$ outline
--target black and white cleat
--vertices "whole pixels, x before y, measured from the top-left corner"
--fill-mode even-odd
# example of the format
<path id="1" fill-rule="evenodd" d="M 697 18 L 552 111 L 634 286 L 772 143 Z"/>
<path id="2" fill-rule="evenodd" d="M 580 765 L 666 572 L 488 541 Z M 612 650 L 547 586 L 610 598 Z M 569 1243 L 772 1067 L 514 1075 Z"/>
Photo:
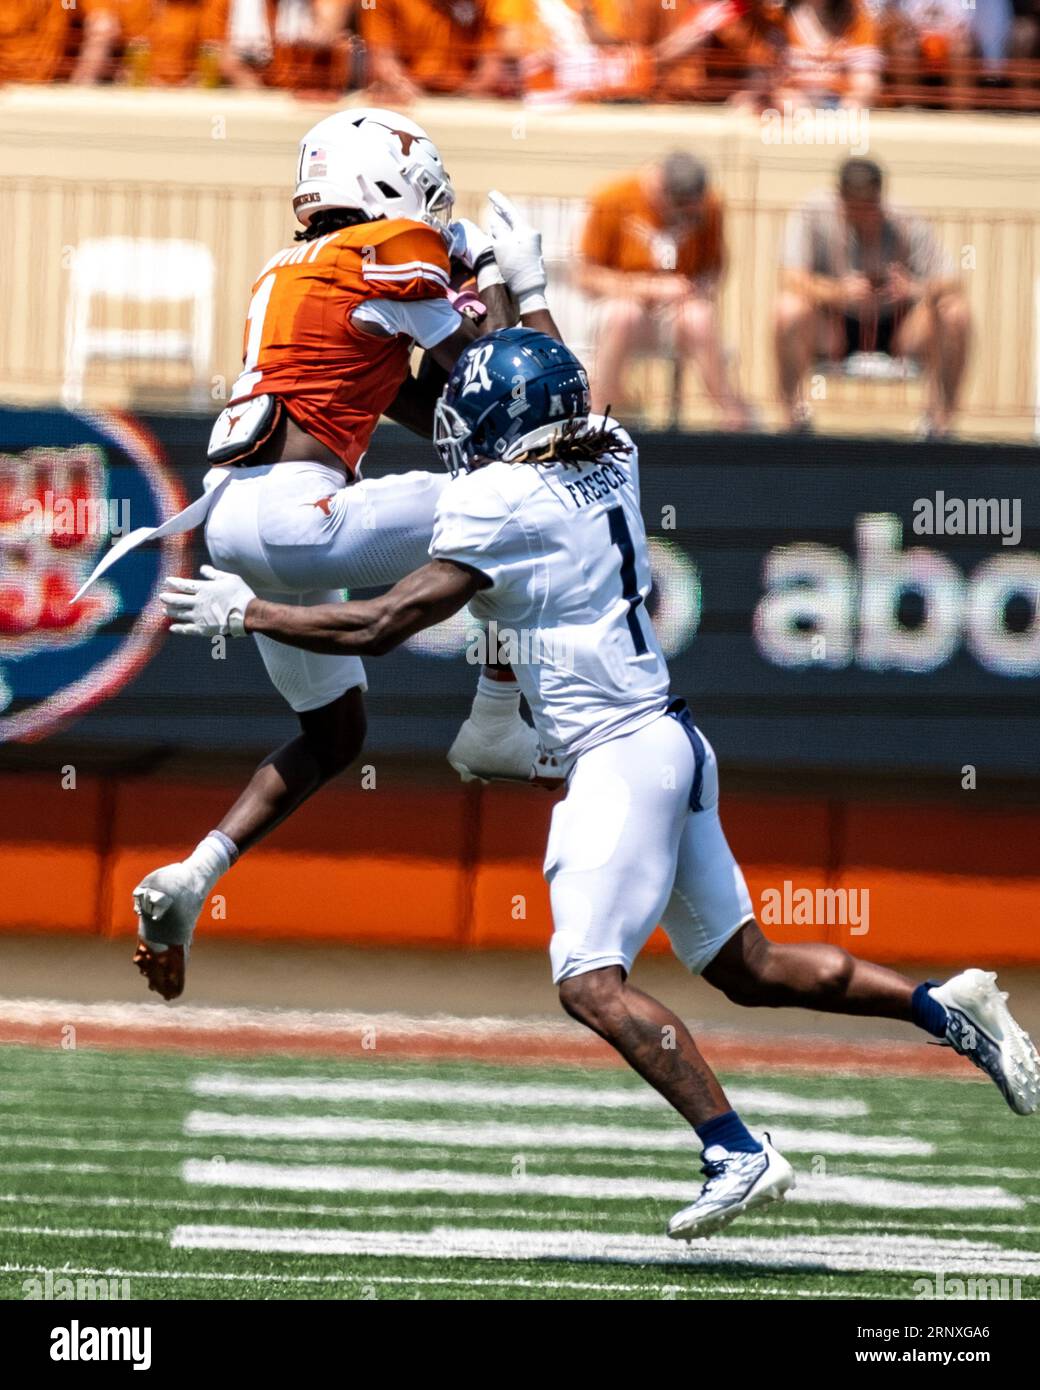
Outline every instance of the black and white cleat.
<path id="1" fill-rule="evenodd" d="M 1030 1038 L 1015 1020 L 1006 1004 L 1007 994 L 998 990 L 994 973 L 972 967 L 927 992 L 945 1008 L 947 1019 L 946 1042 L 959 1054 L 966 1057 L 993 1080 L 1014 1112 L 1021 1115 L 1033 1114 L 1040 1104 L 1040 1056 Z"/>
<path id="2" fill-rule="evenodd" d="M 754 1153 L 727 1150 L 717 1145 L 705 1149 L 702 1167 L 707 1179 L 695 1201 L 675 1214 L 669 1221 L 667 1233 L 670 1238 L 688 1240 L 713 1234 L 722 1229 L 744 1212 L 761 1204 L 782 1199 L 786 1192 L 796 1185 L 792 1166 L 771 1144 L 769 1136 L 764 1135 L 762 1152 Z"/>

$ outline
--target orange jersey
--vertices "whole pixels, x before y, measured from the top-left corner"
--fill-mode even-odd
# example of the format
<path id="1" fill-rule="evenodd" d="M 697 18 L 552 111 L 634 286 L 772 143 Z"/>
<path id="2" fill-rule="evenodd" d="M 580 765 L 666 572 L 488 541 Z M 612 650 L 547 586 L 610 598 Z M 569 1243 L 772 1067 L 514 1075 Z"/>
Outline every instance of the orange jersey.
<path id="1" fill-rule="evenodd" d="M 687 276 L 721 272 L 724 261 L 722 204 L 711 191 L 705 197 L 703 213 L 699 225 L 674 238 L 664 226 L 647 197 L 639 176 L 635 175 L 613 182 L 600 190 L 592 197 L 581 243 L 581 254 L 589 263 L 624 272 L 643 273 L 670 269 Z"/>
<path id="2" fill-rule="evenodd" d="M 232 391 L 232 403 L 268 393 L 281 399 L 290 416 L 306 431 L 340 456 L 351 471 L 356 468 L 379 417 L 395 397 L 409 370 L 412 340 L 401 334 L 382 338 L 354 327 L 350 319 L 355 308 L 369 300 L 445 300 L 451 268 L 442 234 L 429 225 L 398 218 L 350 227 L 282 250 L 269 261 L 254 284 L 246 326 L 243 371 Z"/>
<path id="3" fill-rule="evenodd" d="M 73 38 L 70 26 L 70 11 L 49 0 L 10 0 L 0 8 L 0 82 L 50 82 L 67 75 L 71 65 L 70 45 Z"/>
<path id="4" fill-rule="evenodd" d="M 454 7 L 431 0 L 378 0 L 378 4 L 363 7 L 359 15 L 361 36 L 370 48 L 388 50 L 393 53 L 409 77 L 427 90 L 451 92 L 463 84 L 483 55 L 494 50 L 503 27 L 510 19 L 509 0 L 474 0 L 471 5 Z"/>
<path id="5" fill-rule="evenodd" d="M 135 33 L 129 37 L 140 39 L 145 44 L 146 56 L 142 59 L 143 75 L 151 84 L 180 85 L 192 81 L 199 72 L 200 50 L 204 44 L 219 44 L 226 37 L 229 7 L 228 0 L 150 0 L 149 4 L 141 7 L 141 18 L 135 17 Z"/>
<path id="6" fill-rule="evenodd" d="M 787 15 L 788 64 L 793 84 L 803 90 L 815 94 L 843 95 L 848 89 L 850 76 L 855 73 L 878 73 L 881 61 L 877 28 L 866 7 L 858 0 L 854 0 L 850 22 L 840 34 L 835 35 L 825 28 L 813 10 L 807 4 L 797 4 Z"/>

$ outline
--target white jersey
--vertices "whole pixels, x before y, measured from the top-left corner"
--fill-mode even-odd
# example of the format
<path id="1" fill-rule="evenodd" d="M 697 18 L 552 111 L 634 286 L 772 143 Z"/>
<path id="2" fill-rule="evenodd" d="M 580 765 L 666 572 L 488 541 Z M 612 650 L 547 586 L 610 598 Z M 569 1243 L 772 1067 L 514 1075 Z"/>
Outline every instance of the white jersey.
<path id="1" fill-rule="evenodd" d="M 497 640 L 498 659 L 510 662 L 530 707 L 543 749 L 563 762 L 608 739 L 631 732 L 659 716 L 668 702 L 669 673 L 645 604 L 652 583 L 645 533 L 639 506 L 638 452 L 631 438 L 612 421 L 624 443 L 624 450 L 583 466 L 494 462 L 452 480 L 439 499 L 429 555 L 462 563 L 484 574 L 492 583 L 471 602 L 471 610 Z"/>

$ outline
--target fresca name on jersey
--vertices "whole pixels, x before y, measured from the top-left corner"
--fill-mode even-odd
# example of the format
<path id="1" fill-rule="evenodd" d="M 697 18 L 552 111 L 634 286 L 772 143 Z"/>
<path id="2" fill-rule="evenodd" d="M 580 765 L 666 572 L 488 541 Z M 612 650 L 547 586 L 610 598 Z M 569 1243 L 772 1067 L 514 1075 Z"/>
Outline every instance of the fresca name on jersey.
<path id="1" fill-rule="evenodd" d="M 623 471 L 609 460 L 603 460 L 595 467 L 584 473 L 582 477 L 571 480 L 566 478 L 560 479 L 577 508 L 583 507 L 602 500 L 623 488 L 629 480 Z"/>

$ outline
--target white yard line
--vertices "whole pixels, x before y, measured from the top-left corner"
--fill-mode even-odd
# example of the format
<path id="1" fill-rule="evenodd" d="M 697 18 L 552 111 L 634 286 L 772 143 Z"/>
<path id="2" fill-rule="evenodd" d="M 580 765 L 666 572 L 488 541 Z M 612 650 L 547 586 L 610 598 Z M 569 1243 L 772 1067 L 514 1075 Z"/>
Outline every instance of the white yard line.
<path id="1" fill-rule="evenodd" d="M 183 1153 L 193 1156 L 199 1146 L 192 1137 L 168 1137 L 162 1140 L 125 1139 L 121 1140 L 93 1139 L 55 1135 L 48 1129 L 45 1135 L 39 1129 L 28 1135 L 4 1134 L 4 1147 L 102 1154 L 164 1153 L 176 1158 Z M 1036 1170 L 1027 1168 L 997 1167 L 973 1164 L 915 1164 L 911 1170 L 915 1179 L 1026 1181 L 1035 1181 Z M 829 1134 L 818 1146 L 804 1145 L 797 1141 L 790 1148 L 792 1152 L 841 1153 L 861 1158 L 870 1156 L 870 1150 L 860 1149 L 857 1136 L 835 1136 Z M 659 1148 L 655 1157 L 651 1152 L 641 1156 L 634 1148 L 626 1150 L 626 1163 L 638 1167 L 660 1167 L 677 1161 L 663 1156 L 671 1150 Z M 457 1144 L 438 1147 L 420 1145 L 409 1151 L 409 1158 L 427 1161 L 450 1157 Z M 293 1157 L 296 1161 L 323 1160 L 327 1154 L 320 1141 L 309 1147 L 297 1136 Z M 283 1142 L 291 1136 L 272 1137 L 268 1146 L 249 1150 L 249 1157 L 283 1157 Z M 613 1158 L 593 1151 L 594 1145 L 580 1156 L 583 1166 L 613 1166 Z M 886 1176 L 891 1165 L 862 1163 L 856 1169 L 858 1176 Z M 772 1140 L 785 1148 L 788 1131 L 771 1129 Z M 256 1146 L 262 1143 L 258 1137 L 240 1136 Z M 890 1157 L 893 1152 L 882 1137 L 883 1153 Z M 689 1145 L 676 1145 L 674 1151 L 681 1153 Z M 98 1165 L 97 1171 L 111 1171 L 106 1165 Z M 777 1137 L 784 1136 L 785 1144 Z"/>
<path id="2" fill-rule="evenodd" d="M 775 1266 L 838 1272 L 959 1271 L 1025 1276 L 1040 1274 L 1040 1252 L 1006 1250 L 994 1244 L 882 1235 L 766 1238 L 729 1236 L 710 1245 L 684 1246 L 661 1237 L 630 1236 L 572 1231 L 524 1232 L 486 1228 L 442 1227 L 429 1232 L 325 1230 L 189 1225 L 176 1228 L 170 1242 L 173 1249 L 238 1251 L 335 1256 L 375 1256 L 412 1258 L 592 1260 L 625 1263 L 706 1266 L 738 1260 Z"/>
<path id="3" fill-rule="evenodd" d="M 166 1241 L 168 1237 L 167 1232 L 157 1232 L 138 1229 L 116 1228 L 20 1226 L 0 1224 L 0 1235 L 24 1235 L 38 1237 L 70 1239 L 90 1239 L 97 1238 L 154 1241 Z"/>
<path id="4" fill-rule="evenodd" d="M 479 1206 L 461 1206 L 457 1202 L 415 1204 L 411 1203 L 379 1204 L 262 1203 L 253 1199 L 237 1201 L 151 1197 L 149 1210 L 198 1214 L 216 1212 L 232 1214 L 334 1217 L 338 1219 L 384 1217 L 428 1220 L 448 1218 L 490 1220 L 513 1220 L 528 1224 L 574 1221 L 586 1225 L 596 1221 L 608 1226 L 645 1225 L 648 1216 L 611 1210 L 603 1212 L 555 1208 L 547 1212 L 525 1207 L 486 1203 Z M 741 1217 L 741 1229 L 749 1226 L 814 1228 L 863 1234 L 876 1231 L 876 1221 L 868 1215 L 857 1218 L 820 1218 L 781 1205 L 765 1217 L 752 1213 Z M 0 1202 L 18 1206 L 69 1206 L 106 1209 L 139 1208 L 140 1200 L 135 1197 L 91 1194 L 68 1196 L 0 1192 Z M 929 1222 L 929 1233 L 1023 1235 L 1020 1222 Z M 921 1232 L 920 1222 L 899 1220 L 890 1216 L 885 1221 L 886 1232 Z"/>
<path id="5" fill-rule="evenodd" d="M 184 1117 L 185 1134 L 253 1139 L 318 1140 L 333 1142 L 379 1142 L 471 1148 L 606 1149 L 625 1151 L 679 1151 L 695 1155 L 701 1148 L 692 1130 L 677 1121 L 671 1128 L 569 1124 L 561 1122 L 525 1123 L 480 1122 L 463 1120 L 367 1119 L 340 1116 L 239 1114 L 196 1110 Z M 823 1130 L 804 1131 L 777 1127 L 771 1131 L 774 1144 L 782 1151 L 891 1157 L 908 1156 L 928 1157 L 935 1153 L 932 1143 L 907 1137 L 851 1135 Z"/>
<path id="6" fill-rule="evenodd" d="M 125 1165 L 81 1163 L 66 1163 L 46 1161 L 13 1163 L 4 1162 L 0 1163 L 0 1173 L 57 1173 L 81 1175 L 106 1174 L 125 1179 L 127 1175 L 127 1169 Z M 169 1180 L 171 1174 L 169 1165 L 155 1166 L 145 1166 L 135 1162 L 133 1166 L 133 1175 L 154 1175 L 162 1179 Z"/>
<path id="7" fill-rule="evenodd" d="M 701 1291 L 716 1294 L 745 1294 L 747 1285 L 718 1285 L 712 1277 L 700 1283 L 692 1280 L 677 1284 L 602 1282 L 570 1280 L 515 1278 L 484 1278 L 467 1276 L 402 1276 L 346 1274 L 246 1274 L 217 1271 L 153 1271 L 62 1267 L 62 1276 L 106 1276 L 112 1278 L 276 1284 L 356 1284 L 363 1290 L 370 1286 L 440 1287 L 449 1286 L 615 1292 L 650 1293 L 657 1297 Z M 821 1290 L 755 1284 L 756 1292 L 790 1297 L 821 1298 L 855 1298 L 886 1299 L 892 1296 L 887 1293 L 862 1293 L 852 1290 Z M 49 1265 L 0 1264 L 0 1273 L 45 1274 L 52 1271 Z"/>
<path id="8" fill-rule="evenodd" d="M 558 1107 L 582 1110 L 593 1109 L 650 1110 L 668 1114 L 667 1102 L 646 1086 L 550 1084 L 537 1082 L 489 1084 L 462 1080 L 424 1079 L 345 1079 L 282 1076 L 254 1078 L 233 1073 L 215 1073 L 193 1077 L 189 1088 L 197 1095 L 211 1097 L 240 1097 L 333 1103 L 352 1102 L 442 1104 L 505 1107 Z M 816 1099 L 761 1088 L 730 1087 L 726 1091 L 734 1107 L 749 1113 L 768 1115 L 793 1115 L 847 1118 L 866 1116 L 870 1108 L 860 1100 Z"/>
<path id="9" fill-rule="evenodd" d="M 341 1165 L 281 1165 L 237 1160 L 227 1161 L 194 1159 L 186 1161 L 181 1171 L 185 1182 L 202 1185 L 263 1190 L 395 1192 L 437 1192 L 464 1195 L 518 1196 L 536 1195 L 596 1200 L 659 1200 L 690 1201 L 695 1182 L 633 1178 L 465 1172 L 446 1170 L 409 1170 Z M 807 1179 L 786 1198 L 790 1201 L 908 1209 L 1022 1209 L 1022 1199 L 999 1188 L 950 1184 L 938 1186 L 871 1178 L 821 1176 Z"/>

